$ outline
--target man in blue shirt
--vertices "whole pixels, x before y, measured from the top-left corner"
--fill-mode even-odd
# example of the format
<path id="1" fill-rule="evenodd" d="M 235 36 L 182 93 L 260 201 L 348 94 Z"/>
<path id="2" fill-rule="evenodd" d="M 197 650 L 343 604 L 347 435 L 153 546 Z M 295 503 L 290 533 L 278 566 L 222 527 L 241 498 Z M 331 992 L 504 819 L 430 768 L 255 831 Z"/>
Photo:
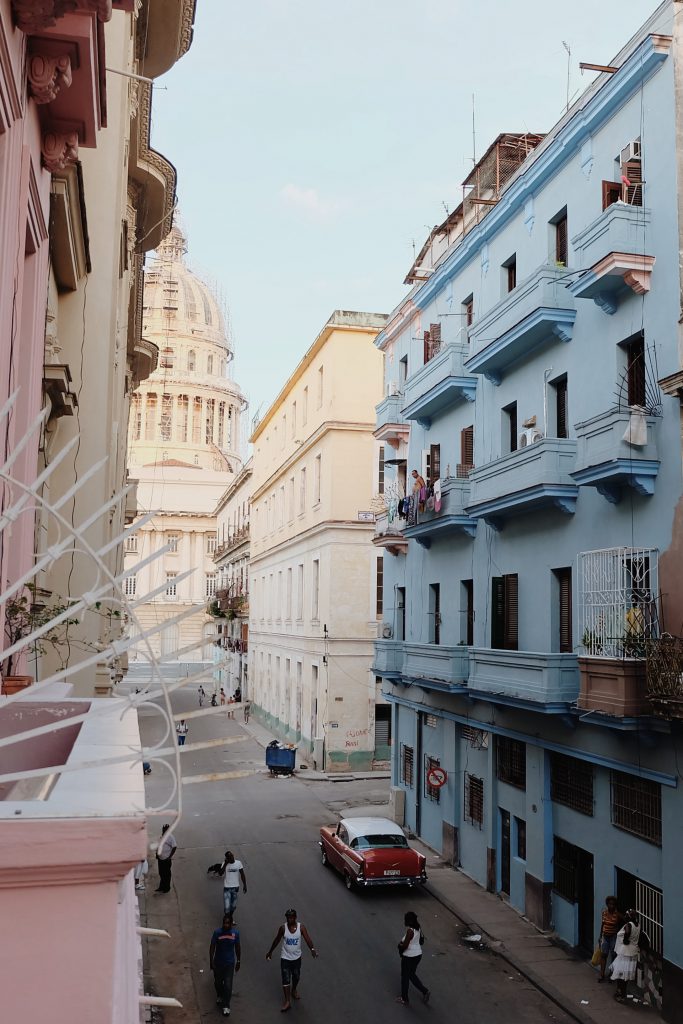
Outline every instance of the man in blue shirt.
<path id="1" fill-rule="evenodd" d="M 229 1016 L 234 972 L 240 970 L 241 950 L 239 932 L 233 925 L 232 914 L 226 913 L 223 918 L 222 928 L 215 930 L 212 936 L 210 947 L 210 967 L 214 976 L 214 982 L 217 998 L 217 1002 L 222 1008 L 223 1016 Z"/>

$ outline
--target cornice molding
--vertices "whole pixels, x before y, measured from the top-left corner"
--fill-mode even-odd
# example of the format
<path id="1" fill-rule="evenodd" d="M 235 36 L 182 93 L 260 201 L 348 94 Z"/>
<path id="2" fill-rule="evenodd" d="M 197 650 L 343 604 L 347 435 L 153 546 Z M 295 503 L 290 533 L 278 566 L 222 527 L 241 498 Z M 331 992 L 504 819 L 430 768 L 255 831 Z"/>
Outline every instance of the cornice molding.
<path id="1" fill-rule="evenodd" d="M 20 30 L 27 34 L 35 34 L 47 28 L 53 27 L 61 17 L 73 13 L 94 14 L 100 22 L 105 22 L 110 20 L 112 13 L 112 0 L 12 0 L 12 5 L 15 23 Z"/>

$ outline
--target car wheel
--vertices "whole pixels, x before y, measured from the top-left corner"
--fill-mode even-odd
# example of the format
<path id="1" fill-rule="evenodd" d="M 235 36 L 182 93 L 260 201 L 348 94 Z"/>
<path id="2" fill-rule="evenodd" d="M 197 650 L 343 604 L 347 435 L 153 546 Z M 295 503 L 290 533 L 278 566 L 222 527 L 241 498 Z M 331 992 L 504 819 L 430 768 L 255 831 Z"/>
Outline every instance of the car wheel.
<path id="1" fill-rule="evenodd" d="M 329 867 L 329 862 L 328 857 L 324 848 L 325 847 L 321 847 L 321 862 L 324 867 Z"/>
<path id="2" fill-rule="evenodd" d="M 349 872 L 344 872 L 344 883 L 348 891 L 352 891 L 354 887 L 353 879 Z"/>

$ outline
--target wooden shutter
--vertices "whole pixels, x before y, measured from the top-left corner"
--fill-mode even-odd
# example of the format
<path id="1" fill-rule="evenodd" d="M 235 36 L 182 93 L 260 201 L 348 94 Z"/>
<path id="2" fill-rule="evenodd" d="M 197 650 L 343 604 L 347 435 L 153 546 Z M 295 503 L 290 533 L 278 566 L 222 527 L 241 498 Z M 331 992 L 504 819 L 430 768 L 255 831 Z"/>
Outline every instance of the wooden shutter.
<path id="1" fill-rule="evenodd" d="M 517 282 L 517 271 L 516 258 L 515 258 L 509 262 L 507 266 L 507 278 L 508 292 L 509 292 L 515 289 Z"/>
<path id="2" fill-rule="evenodd" d="M 625 198 L 628 203 L 635 206 L 643 206 L 643 200 L 642 167 L 640 159 L 627 162 L 623 166 L 622 173 L 628 180 L 630 184 L 626 185 L 626 193 Z"/>
<path id="3" fill-rule="evenodd" d="M 645 354 L 644 338 L 642 335 L 633 340 L 627 347 L 628 357 L 627 381 L 628 387 L 628 405 L 645 405 L 646 395 Z"/>
<path id="4" fill-rule="evenodd" d="M 423 361 L 426 365 L 430 358 L 430 331 L 425 331 L 423 338 Z"/>
<path id="5" fill-rule="evenodd" d="M 508 574 L 503 577 L 504 591 L 504 649 L 518 651 L 518 574 Z"/>
<path id="6" fill-rule="evenodd" d="M 572 572 L 571 567 L 567 567 L 556 570 L 559 588 L 559 640 L 561 653 L 571 653 L 573 649 L 572 624 Z"/>
<path id="7" fill-rule="evenodd" d="M 567 409 L 567 378 L 559 380 L 555 385 L 556 395 L 556 434 L 557 438 L 568 438 Z"/>
<path id="8" fill-rule="evenodd" d="M 465 302 L 465 312 L 466 326 L 468 327 L 472 325 L 473 321 L 473 299 L 471 298 Z"/>
<path id="9" fill-rule="evenodd" d="M 430 455 L 429 466 L 430 472 L 429 483 L 433 484 L 435 480 L 440 479 L 441 474 L 440 469 L 440 445 L 430 445 Z"/>
<path id="10" fill-rule="evenodd" d="M 607 207 L 615 203 L 621 199 L 622 190 L 622 186 L 620 182 L 616 182 L 604 180 L 602 182 L 602 207 L 604 211 Z"/>
<path id="11" fill-rule="evenodd" d="M 492 580 L 492 596 L 491 607 L 492 611 L 491 630 L 491 647 L 495 649 L 503 649 L 504 645 L 505 623 L 505 594 L 503 577 L 494 577 Z"/>
<path id="12" fill-rule="evenodd" d="M 463 580 L 466 597 L 466 636 L 465 641 L 467 646 L 473 646 L 474 640 L 474 604 L 473 579 Z"/>
<path id="13" fill-rule="evenodd" d="M 561 263 L 567 266 L 568 258 L 567 229 L 567 217 L 565 216 L 556 222 L 556 259 L 557 263 Z"/>
<path id="14" fill-rule="evenodd" d="M 474 456 L 473 452 L 474 436 L 474 425 L 461 429 L 461 472 L 457 475 L 462 476 L 469 476 L 469 470 L 474 467 Z"/>
<path id="15" fill-rule="evenodd" d="M 515 402 L 508 406 L 506 410 L 509 422 L 509 448 L 510 452 L 516 451 L 518 447 L 517 424 L 517 403 Z"/>

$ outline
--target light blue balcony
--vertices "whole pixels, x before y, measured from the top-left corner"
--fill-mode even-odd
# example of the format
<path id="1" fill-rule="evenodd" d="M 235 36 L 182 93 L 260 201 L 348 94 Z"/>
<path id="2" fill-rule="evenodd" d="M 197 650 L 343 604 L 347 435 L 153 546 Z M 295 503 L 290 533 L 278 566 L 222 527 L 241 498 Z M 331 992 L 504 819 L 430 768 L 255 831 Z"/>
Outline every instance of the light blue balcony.
<path id="1" fill-rule="evenodd" d="M 375 532 L 372 540 L 375 546 L 385 549 L 392 555 L 406 554 L 409 542 L 405 536 L 405 520 L 395 516 L 391 523 L 387 512 L 376 516 L 375 525 Z"/>
<path id="2" fill-rule="evenodd" d="M 409 684 L 416 684 L 424 688 L 450 692 L 462 691 L 467 685 L 469 670 L 469 648 L 464 646 L 443 646 L 435 644 L 421 644 L 405 643 L 402 676 L 402 682 Z"/>
<path id="3" fill-rule="evenodd" d="M 545 438 L 475 469 L 470 474 L 470 497 L 466 512 L 473 519 L 483 519 L 496 529 L 501 529 L 506 518 L 553 506 L 568 515 L 574 513 L 579 490 L 571 475 L 575 468 L 577 442 L 572 439 Z"/>
<path id="4" fill-rule="evenodd" d="M 650 290 L 650 281 L 655 258 L 647 254 L 646 240 L 651 217 L 649 210 L 622 202 L 617 202 L 607 207 L 600 216 L 573 239 L 572 243 L 578 265 L 584 272 L 568 284 L 568 291 L 577 299 L 591 299 L 607 314 L 614 315 L 620 302 L 630 294 L 642 295 Z"/>
<path id="5" fill-rule="evenodd" d="M 401 677 L 403 662 L 403 642 L 392 639 L 376 639 L 374 646 L 374 662 L 372 668 L 373 673 L 385 678 L 396 679 Z"/>
<path id="6" fill-rule="evenodd" d="M 403 396 L 396 387 L 396 393 L 391 394 L 376 406 L 376 426 L 373 434 L 379 440 L 385 442 L 397 449 L 400 443 L 408 440 L 410 432 L 410 426 L 401 412 L 404 401 Z"/>
<path id="7" fill-rule="evenodd" d="M 566 713 L 569 706 L 578 700 L 580 679 L 577 657 L 573 654 L 548 653 L 500 650 L 485 648 L 471 648 L 469 663 L 469 695 L 476 698 L 480 694 L 495 703 L 517 705 L 521 703 L 549 713 Z"/>
<path id="8" fill-rule="evenodd" d="M 467 477 L 459 478 L 450 477 L 442 480 L 441 484 L 442 502 L 440 511 L 418 513 L 418 521 L 416 525 L 404 529 L 403 534 L 405 538 L 414 539 L 425 548 L 430 548 L 431 541 L 457 533 L 463 533 L 471 537 L 475 536 L 477 523 L 464 510 L 469 501 L 470 491 L 470 482 Z"/>
<path id="9" fill-rule="evenodd" d="M 462 400 L 474 402 L 476 393 L 477 377 L 468 376 L 463 368 L 464 361 L 469 352 L 469 346 L 461 343 L 449 343 L 443 345 L 438 353 L 407 380 L 405 387 L 405 402 L 402 415 L 408 420 L 415 420 L 422 426 L 428 429 L 431 425 L 432 418 L 441 414 Z"/>
<path id="10" fill-rule="evenodd" d="M 523 359 L 540 347 L 560 341 L 567 342 L 571 340 L 576 313 L 575 303 L 565 287 L 571 271 L 548 264 L 542 266 L 507 295 L 470 329 L 470 357 L 465 364 L 466 372 L 482 374 L 497 385 L 505 374 L 518 361 Z"/>
<path id="11" fill-rule="evenodd" d="M 611 409 L 574 426 L 577 438 L 577 452 L 575 468 L 571 475 L 575 482 L 582 486 L 592 486 L 611 503 L 619 503 L 624 487 L 630 487 L 639 494 L 649 496 L 653 494 L 660 463 L 658 459 L 655 439 L 656 417 L 645 417 L 646 444 L 638 445 L 628 442 L 641 439 L 637 436 L 638 420 L 630 412 Z"/>

